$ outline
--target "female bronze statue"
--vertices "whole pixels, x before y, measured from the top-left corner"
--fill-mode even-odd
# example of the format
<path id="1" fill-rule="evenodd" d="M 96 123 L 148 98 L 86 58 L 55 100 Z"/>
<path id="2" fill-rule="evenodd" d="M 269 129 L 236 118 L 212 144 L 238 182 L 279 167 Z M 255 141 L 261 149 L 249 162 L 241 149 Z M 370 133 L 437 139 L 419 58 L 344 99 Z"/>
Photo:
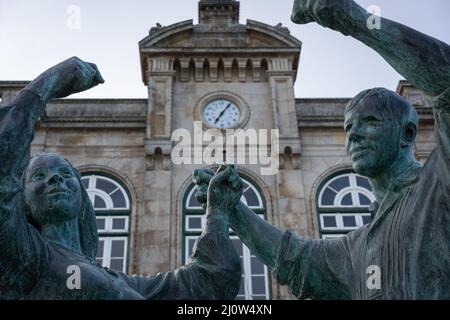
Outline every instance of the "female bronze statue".
<path id="1" fill-rule="evenodd" d="M 196 244 L 191 263 L 174 271 L 148 277 L 138 276 L 128 276 L 103 267 L 95 262 L 97 239 L 95 213 L 77 172 L 66 159 L 56 154 L 41 154 L 30 159 L 30 147 L 34 134 L 34 126 L 50 98 L 59 98 L 83 91 L 104 82 L 96 66 L 74 57 L 55 66 L 38 77 L 16 96 L 10 105 L 0 109 L 0 299 L 232 299 L 237 295 L 241 278 L 240 261 L 228 236 L 228 220 L 224 208 L 232 205 L 233 198 L 229 197 L 230 201 L 208 207 L 206 229 Z M 80 285 L 77 289 L 67 285 L 70 274 L 66 273 L 75 265 L 80 272 Z M 232 171 L 229 167 L 215 177 L 216 186 L 223 183 Z M 214 186 L 207 191 L 214 202 L 215 192 Z"/>

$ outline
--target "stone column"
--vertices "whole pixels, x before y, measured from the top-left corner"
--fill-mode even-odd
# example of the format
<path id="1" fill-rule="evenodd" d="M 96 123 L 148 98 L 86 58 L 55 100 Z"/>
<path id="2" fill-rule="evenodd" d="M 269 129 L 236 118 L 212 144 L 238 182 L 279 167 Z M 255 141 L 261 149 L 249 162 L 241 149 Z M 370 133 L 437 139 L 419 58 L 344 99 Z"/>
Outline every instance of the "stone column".
<path id="1" fill-rule="evenodd" d="M 161 58 L 152 58 L 150 64 L 148 91 L 149 95 L 148 104 L 146 137 L 144 142 L 145 146 L 146 165 L 145 172 L 145 211 L 139 227 L 139 231 L 142 247 L 138 251 L 140 255 L 138 265 L 142 268 L 138 271 L 143 274 L 151 274 L 170 270 L 170 218 L 172 187 L 171 182 L 171 168 L 170 155 L 172 147 L 171 138 L 171 123 L 173 80 L 175 75 L 169 58 L 163 57 Z"/>
<path id="2" fill-rule="evenodd" d="M 280 137 L 279 141 L 280 147 L 280 168 L 276 178 L 277 205 L 279 216 L 274 220 L 283 229 L 292 229 L 304 236 L 307 235 L 305 192 L 303 186 L 303 177 L 300 165 L 301 144 L 299 135 L 296 111 L 295 107 L 294 86 L 294 82 L 295 72 L 289 59 L 277 57 L 269 60 L 267 75 L 272 97 L 272 107 L 274 122 L 274 128 L 279 129 Z M 283 299 L 290 297 L 286 288 L 278 286 L 278 298 Z"/>

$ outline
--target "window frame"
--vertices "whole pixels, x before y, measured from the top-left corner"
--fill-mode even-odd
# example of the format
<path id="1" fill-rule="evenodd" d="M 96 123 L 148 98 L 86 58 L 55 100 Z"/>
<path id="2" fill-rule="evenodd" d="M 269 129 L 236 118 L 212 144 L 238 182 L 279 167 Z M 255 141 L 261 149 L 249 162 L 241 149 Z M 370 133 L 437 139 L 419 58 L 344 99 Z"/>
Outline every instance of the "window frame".
<path id="1" fill-rule="evenodd" d="M 368 216 L 370 221 L 371 212 L 369 211 L 370 205 L 361 205 L 358 193 L 360 193 L 367 197 L 372 203 L 375 199 L 372 191 L 358 184 L 357 176 L 368 181 L 368 178 L 355 173 L 352 169 L 335 172 L 327 176 L 320 184 L 316 192 L 316 197 L 315 202 L 317 214 L 317 219 L 319 234 L 321 239 L 329 239 L 339 237 L 344 235 L 359 228 L 365 224 L 363 218 Z M 331 188 L 335 193 L 333 205 L 322 205 L 322 198 L 327 188 L 335 181 L 344 176 L 349 176 L 349 185 L 337 191 Z M 336 227 L 326 227 L 323 218 L 332 215 L 335 219 Z M 355 217 L 356 226 L 345 226 L 343 220 L 344 216 L 351 216 Z M 357 203 L 357 205 L 342 205 L 341 201 L 347 194 L 351 194 L 353 204 Z"/>
<path id="2" fill-rule="evenodd" d="M 105 200 L 104 197 L 107 193 L 102 190 L 95 187 L 96 179 L 97 177 L 106 179 L 116 185 L 121 192 L 125 199 L 125 207 L 114 208 L 114 207 L 105 208 L 95 209 L 96 218 L 105 219 L 105 229 L 97 230 L 99 240 L 109 241 L 114 240 L 126 239 L 125 243 L 124 262 L 124 267 L 121 272 L 127 273 L 129 266 L 131 226 L 132 202 L 131 194 L 123 182 L 117 177 L 107 173 L 99 171 L 87 171 L 81 173 L 81 180 L 88 179 L 88 188 L 85 188 L 94 207 L 92 195 L 103 195 L 102 199 Z M 111 254 L 110 250 L 112 245 L 103 248 L 102 267 L 110 267 Z M 125 218 L 125 229 L 119 230 L 112 230 L 112 220 L 116 218 Z M 106 248 L 109 248 L 109 258 L 105 260 Z M 115 193 L 117 189 L 114 189 L 109 195 Z"/>
<path id="3" fill-rule="evenodd" d="M 129 250 L 128 249 L 128 243 L 129 241 L 128 236 L 99 236 L 99 241 L 104 241 L 103 253 L 103 257 L 96 257 L 96 259 L 102 258 L 102 263 L 100 264 L 104 267 L 106 267 L 110 268 L 111 262 L 111 249 L 112 241 L 117 240 L 123 240 L 125 241 L 124 246 L 124 251 L 123 260 L 124 258 L 123 266 L 122 270 L 113 270 L 125 273 L 126 273 L 127 269 L 128 257 Z M 109 254 L 108 255 L 105 253 L 109 252 Z"/>
<path id="4" fill-rule="evenodd" d="M 182 200 L 182 262 L 186 265 L 189 261 L 189 249 L 188 241 L 193 240 L 199 237 L 205 225 L 206 219 L 205 211 L 200 207 L 193 207 L 189 205 L 190 197 L 195 197 L 196 184 L 191 184 L 187 187 Z M 242 275 L 244 278 L 244 285 L 247 287 L 244 290 L 244 298 L 248 298 L 252 297 L 252 291 L 251 284 L 252 280 L 251 267 L 251 257 L 254 256 L 242 241 L 243 258 L 242 259 L 244 269 Z M 258 206 L 253 206 L 249 207 L 262 219 L 266 220 L 266 202 L 263 194 L 256 183 L 252 179 L 239 173 L 241 177 L 255 192 L 259 201 Z M 264 268 L 265 288 L 265 299 L 270 300 L 272 296 L 272 292 L 271 283 L 272 283 L 271 274 L 268 268 L 263 264 Z M 195 217 L 200 215 L 202 218 L 202 229 L 189 229 L 187 224 L 190 217 Z M 237 235 L 230 228 L 229 233 L 230 239 L 239 239 Z M 258 296 L 263 296 L 261 295 L 255 294 Z"/>

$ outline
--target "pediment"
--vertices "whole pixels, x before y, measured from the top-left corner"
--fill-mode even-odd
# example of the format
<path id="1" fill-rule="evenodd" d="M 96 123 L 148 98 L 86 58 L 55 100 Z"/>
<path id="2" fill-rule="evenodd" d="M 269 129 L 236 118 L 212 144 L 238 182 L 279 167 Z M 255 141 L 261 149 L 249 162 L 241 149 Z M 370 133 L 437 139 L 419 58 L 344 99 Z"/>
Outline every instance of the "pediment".
<path id="1" fill-rule="evenodd" d="M 225 48 L 270 48 L 274 49 L 291 48 L 301 48 L 301 42 L 290 35 L 288 29 L 281 26 L 271 26 L 256 21 L 248 20 L 246 25 L 238 25 L 212 30 L 200 25 L 193 25 L 192 20 L 189 20 L 165 27 L 152 28 L 151 34 L 140 42 L 140 50 L 150 49 L 154 50 L 159 48 L 163 49 L 198 48 L 212 48 L 216 49 Z"/>

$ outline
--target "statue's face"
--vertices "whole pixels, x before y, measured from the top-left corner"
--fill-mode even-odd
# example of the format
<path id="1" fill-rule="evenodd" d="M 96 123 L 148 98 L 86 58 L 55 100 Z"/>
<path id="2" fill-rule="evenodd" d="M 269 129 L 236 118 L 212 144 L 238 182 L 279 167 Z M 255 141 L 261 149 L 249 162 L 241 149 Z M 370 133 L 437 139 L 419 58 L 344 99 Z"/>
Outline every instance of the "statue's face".
<path id="1" fill-rule="evenodd" d="M 346 150 L 351 159 L 354 171 L 360 174 L 370 177 L 375 177 L 394 163 L 399 156 L 400 150 L 400 138 L 401 132 L 397 121 L 388 118 L 387 114 L 389 114 L 378 98 L 374 97 L 370 97 L 352 109 L 346 112 L 345 117 L 346 143 Z"/>
<path id="2" fill-rule="evenodd" d="M 77 218 L 81 208 L 81 187 L 75 174 L 67 161 L 61 157 L 55 154 L 45 154 L 32 159 L 27 170 L 25 178 L 25 199 L 31 210 L 32 219 L 41 226 L 51 224 L 56 224 Z"/>

